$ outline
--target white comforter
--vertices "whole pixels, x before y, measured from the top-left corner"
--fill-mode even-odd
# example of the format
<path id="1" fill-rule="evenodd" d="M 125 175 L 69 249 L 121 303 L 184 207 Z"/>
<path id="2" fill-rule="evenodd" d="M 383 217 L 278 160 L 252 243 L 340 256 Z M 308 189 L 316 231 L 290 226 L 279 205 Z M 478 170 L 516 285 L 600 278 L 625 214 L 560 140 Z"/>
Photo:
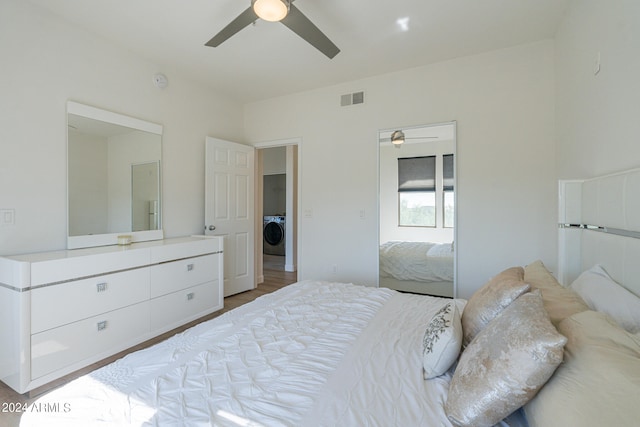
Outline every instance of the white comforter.
<path id="1" fill-rule="evenodd" d="M 453 281 L 453 256 L 452 243 L 446 243 L 440 244 L 428 242 L 390 241 L 380 245 L 380 272 L 383 277 L 393 277 L 399 280 L 408 280 L 424 282 Z"/>
<path id="2" fill-rule="evenodd" d="M 450 426 L 443 410 L 450 374 L 428 381 L 423 380 L 421 357 L 423 331 L 433 315 L 445 302 L 440 298 L 401 294 L 394 291 L 343 284 L 307 281 L 290 286 L 188 330 L 150 348 L 131 354 L 116 362 L 78 379 L 42 397 L 40 403 L 58 403 L 63 410 L 53 413 L 25 413 L 22 420 L 22 426 L 157 425 L 232 426 Z M 462 310 L 464 301 L 456 300 Z"/>

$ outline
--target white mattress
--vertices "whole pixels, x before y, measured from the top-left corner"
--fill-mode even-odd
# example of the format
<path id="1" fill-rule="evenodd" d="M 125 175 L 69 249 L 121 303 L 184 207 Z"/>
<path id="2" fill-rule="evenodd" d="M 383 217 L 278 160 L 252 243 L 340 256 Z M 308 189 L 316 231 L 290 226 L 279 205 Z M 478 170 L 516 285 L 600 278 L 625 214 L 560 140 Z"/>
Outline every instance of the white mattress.
<path id="1" fill-rule="evenodd" d="M 70 383 L 40 398 L 39 402 L 59 403 L 62 410 L 56 413 L 25 413 L 21 426 L 170 425 L 263 426 L 376 426 L 409 425 L 451 426 L 443 411 L 450 374 L 426 382 L 422 377 L 421 344 L 426 324 L 445 301 L 439 298 L 402 294 L 389 290 L 335 283 L 305 281 L 285 288 L 188 330 L 148 349 L 137 352 Z M 462 309 L 464 301 L 456 300 Z"/>
<path id="2" fill-rule="evenodd" d="M 401 280 L 407 280 L 427 282 L 453 281 L 453 252 L 451 243 L 440 244 L 428 242 L 391 241 L 380 244 L 380 273 L 382 277 L 391 277 Z"/>

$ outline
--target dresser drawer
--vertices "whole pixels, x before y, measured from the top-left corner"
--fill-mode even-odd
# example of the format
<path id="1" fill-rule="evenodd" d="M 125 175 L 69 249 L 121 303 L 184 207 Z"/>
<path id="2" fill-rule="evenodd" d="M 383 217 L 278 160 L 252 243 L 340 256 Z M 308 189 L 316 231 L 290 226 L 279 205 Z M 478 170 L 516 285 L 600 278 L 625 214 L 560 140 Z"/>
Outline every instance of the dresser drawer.
<path id="1" fill-rule="evenodd" d="M 145 267 L 128 271 L 79 280 L 66 283 L 38 288 L 32 291 L 31 310 L 31 334 L 37 333 L 113 310 L 149 299 L 150 291 L 150 267 Z"/>
<path id="2" fill-rule="evenodd" d="M 153 298 L 187 288 L 216 279 L 218 275 L 218 260 L 219 254 L 184 259 L 152 266 L 151 269 L 151 298 Z"/>
<path id="3" fill-rule="evenodd" d="M 151 300 L 151 329 L 153 333 L 161 333 L 171 329 L 210 312 L 221 309 L 223 305 L 220 295 L 219 282 L 216 280 L 211 282 L 206 283 L 156 298 Z"/>
<path id="4" fill-rule="evenodd" d="M 31 336 L 31 377 L 34 379 L 92 357 L 107 353 L 112 354 L 122 350 L 148 337 L 149 327 L 149 301 L 141 303 L 39 333 Z"/>
<path id="5" fill-rule="evenodd" d="M 222 252 L 223 246 L 223 239 L 220 237 L 209 237 L 199 236 L 201 237 L 179 238 L 170 239 L 166 240 L 167 244 L 152 247 L 150 257 L 152 265 L 153 264 L 176 260 L 175 259 L 196 257 L 210 254 Z"/>

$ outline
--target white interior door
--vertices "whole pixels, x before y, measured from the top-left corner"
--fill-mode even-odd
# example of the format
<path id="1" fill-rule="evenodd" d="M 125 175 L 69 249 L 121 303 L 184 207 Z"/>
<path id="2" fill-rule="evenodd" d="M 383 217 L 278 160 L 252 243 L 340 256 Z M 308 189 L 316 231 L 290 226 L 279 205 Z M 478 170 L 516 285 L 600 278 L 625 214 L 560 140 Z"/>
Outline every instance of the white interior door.
<path id="1" fill-rule="evenodd" d="M 209 137 L 206 137 L 205 207 L 205 235 L 224 236 L 224 297 L 255 288 L 254 261 L 255 232 L 254 228 L 254 167 L 255 151 L 253 147 Z"/>

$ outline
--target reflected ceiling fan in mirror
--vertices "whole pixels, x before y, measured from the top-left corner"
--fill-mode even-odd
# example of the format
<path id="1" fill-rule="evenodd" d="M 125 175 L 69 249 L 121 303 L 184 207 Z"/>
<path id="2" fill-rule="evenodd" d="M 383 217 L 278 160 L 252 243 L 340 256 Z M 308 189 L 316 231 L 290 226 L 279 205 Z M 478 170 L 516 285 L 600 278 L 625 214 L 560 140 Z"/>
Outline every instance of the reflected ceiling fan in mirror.
<path id="1" fill-rule="evenodd" d="M 341 50 L 326 36 L 297 8 L 292 4 L 294 0 L 252 0 L 250 7 L 243 12 L 204 45 L 215 48 L 247 26 L 253 23 L 258 19 L 274 22 L 280 22 L 332 60 Z"/>
<path id="2" fill-rule="evenodd" d="M 436 139 L 439 137 L 435 136 L 428 136 L 410 137 L 406 137 L 402 130 L 394 130 L 389 138 L 381 138 L 379 142 L 391 142 L 396 148 L 400 148 L 401 145 L 407 140 L 413 140 Z"/>

